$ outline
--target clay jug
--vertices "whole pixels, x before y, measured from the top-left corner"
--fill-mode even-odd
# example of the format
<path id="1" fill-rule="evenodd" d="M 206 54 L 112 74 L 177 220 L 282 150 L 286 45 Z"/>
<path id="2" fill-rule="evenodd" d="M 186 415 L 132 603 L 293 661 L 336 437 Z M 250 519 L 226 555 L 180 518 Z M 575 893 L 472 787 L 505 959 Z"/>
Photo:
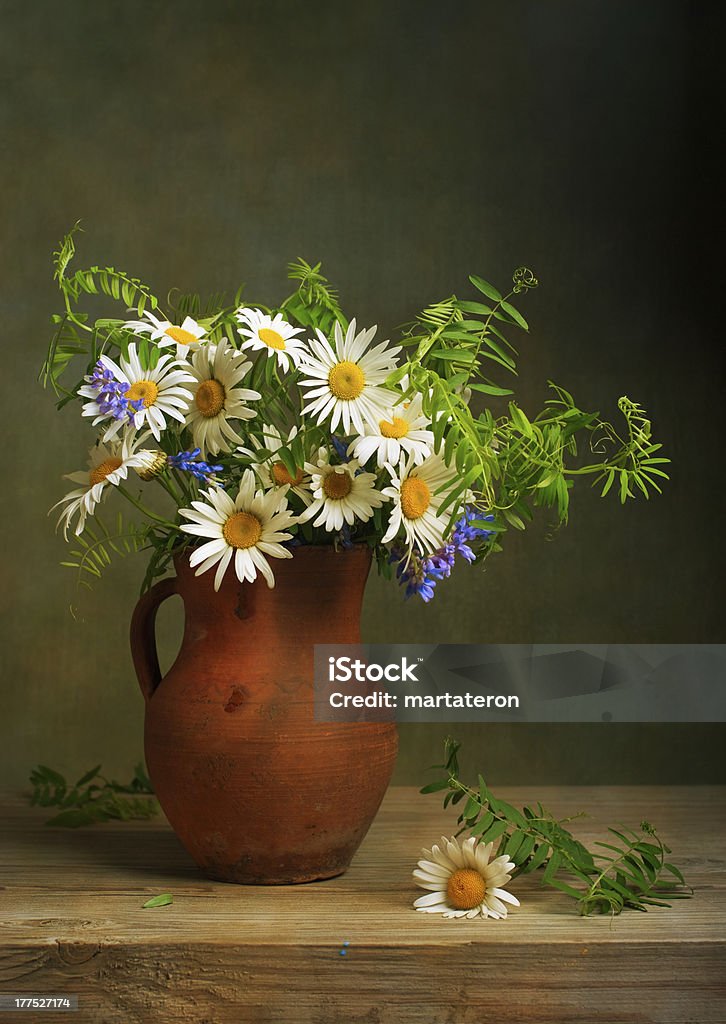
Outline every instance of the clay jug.
<path id="1" fill-rule="evenodd" d="M 273 561 L 276 586 L 270 590 L 263 579 L 240 584 L 231 570 L 215 593 L 212 571 L 195 578 L 185 553 L 176 560 L 176 576 L 162 580 L 138 601 L 131 624 L 131 646 L 136 671 L 146 703 L 145 748 L 147 767 L 157 797 L 174 831 L 203 872 L 211 878 L 236 883 L 277 884 L 304 882 L 332 877 L 345 871 L 374 818 L 390 780 L 397 751 L 395 723 L 326 723 L 313 720 L 313 650 L 315 643 L 358 643 L 362 599 L 371 561 L 370 549 L 362 545 L 346 550 L 314 546 L 296 548 L 293 559 Z M 161 679 L 153 627 L 159 603 L 174 593 L 181 596 L 186 614 L 181 650 L 169 672 Z"/>

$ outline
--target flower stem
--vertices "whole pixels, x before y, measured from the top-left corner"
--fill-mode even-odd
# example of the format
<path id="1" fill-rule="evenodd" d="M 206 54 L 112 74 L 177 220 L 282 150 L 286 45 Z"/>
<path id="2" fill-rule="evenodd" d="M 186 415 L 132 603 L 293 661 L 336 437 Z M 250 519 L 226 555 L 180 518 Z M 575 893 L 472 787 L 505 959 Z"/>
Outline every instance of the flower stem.
<path id="1" fill-rule="evenodd" d="M 179 507 L 180 507 L 184 504 L 184 500 L 181 494 L 176 489 L 170 475 L 166 473 L 162 473 L 156 478 Z"/>
<path id="2" fill-rule="evenodd" d="M 168 528 L 177 532 L 179 531 L 179 526 L 153 512 L 145 506 L 137 499 L 132 496 L 123 486 L 119 485 L 117 489 L 122 495 L 144 515 Z"/>

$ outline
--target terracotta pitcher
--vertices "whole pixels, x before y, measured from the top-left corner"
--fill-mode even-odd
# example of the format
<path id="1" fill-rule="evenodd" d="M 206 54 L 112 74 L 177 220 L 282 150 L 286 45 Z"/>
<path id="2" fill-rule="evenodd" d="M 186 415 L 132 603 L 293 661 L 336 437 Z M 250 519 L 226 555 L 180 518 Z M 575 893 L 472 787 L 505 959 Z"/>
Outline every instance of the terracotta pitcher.
<path id="1" fill-rule="evenodd" d="M 218 593 L 213 590 L 213 572 L 195 578 L 185 555 L 176 560 L 177 576 L 160 581 L 138 602 L 131 623 L 131 644 L 135 668 L 146 703 L 145 752 L 150 779 L 169 822 L 199 867 L 211 878 L 238 883 L 279 884 L 330 878 L 345 871 L 374 818 L 389 782 L 398 749 L 395 723 L 329 724 L 313 720 L 313 646 L 317 643 L 359 643 L 359 618 L 372 555 L 366 545 L 336 552 L 332 546 L 296 548 L 292 560 L 274 560 L 275 589 L 269 589 L 263 579 L 241 585 L 229 570 Z M 153 627 L 158 604 L 173 594 L 181 595 L 186 612 L 182 645 L 172 669 L 161 679 Z"/>

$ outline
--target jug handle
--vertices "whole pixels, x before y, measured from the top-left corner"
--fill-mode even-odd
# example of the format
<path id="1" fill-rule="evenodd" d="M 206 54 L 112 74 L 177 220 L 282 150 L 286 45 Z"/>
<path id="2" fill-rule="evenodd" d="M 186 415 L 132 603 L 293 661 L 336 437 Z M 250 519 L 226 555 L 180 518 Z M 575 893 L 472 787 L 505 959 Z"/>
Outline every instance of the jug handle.
<path id="1" fill-rule="evenodd" d="M 134 666 L 141 690 L 146 702 L 150 701 L 161 680 L 161 674 L 156 646 L 155 627 L 156 616 L 158 608 L 163 601 L 177 593 L 177 578 L 172 576 L 163 579 L 152 586 L 138 601 L 132 616 L 130 628 L 130 643 Z"/>

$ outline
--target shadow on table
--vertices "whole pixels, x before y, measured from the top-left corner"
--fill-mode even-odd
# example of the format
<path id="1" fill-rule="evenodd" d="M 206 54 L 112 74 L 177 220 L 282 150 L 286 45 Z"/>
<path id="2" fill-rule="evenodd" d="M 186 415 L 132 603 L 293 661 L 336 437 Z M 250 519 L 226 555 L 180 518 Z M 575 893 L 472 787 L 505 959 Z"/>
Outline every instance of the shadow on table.
<path id="1" fill-rule="evenodd" d="M 182 879 L 198 882 L 204 878 L 171 829 L 154 830 L 127 822 L 122 825 L 111 823 L 71 829 L 48 826 L 42 830 L 18 834 L 14 839 L 18 846 L 25 847 L 36 866 L 41 858 L 47 865 L 50 873 L 72 866 L 81 873 L 85 868 L 92 874 L 95 868 L 115 868 L 121 876 L 142 875 L 146 878 Z"/>

